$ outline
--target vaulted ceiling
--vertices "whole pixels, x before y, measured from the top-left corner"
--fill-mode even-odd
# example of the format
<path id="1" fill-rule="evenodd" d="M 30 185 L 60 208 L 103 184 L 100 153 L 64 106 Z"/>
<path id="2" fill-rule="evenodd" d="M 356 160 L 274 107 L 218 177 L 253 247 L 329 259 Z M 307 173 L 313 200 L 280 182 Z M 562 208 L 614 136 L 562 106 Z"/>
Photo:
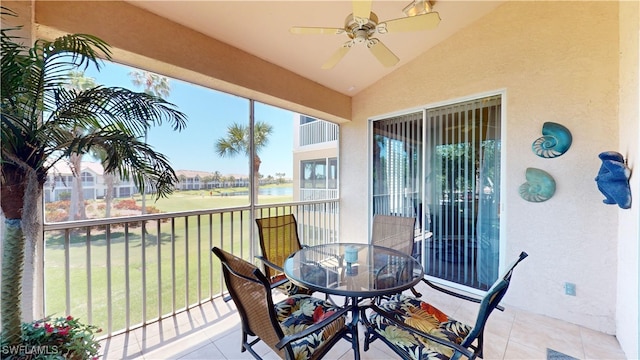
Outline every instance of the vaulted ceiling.
<path id="1" fill-rule="evenodd" d="M 175 1 L 151 1 L 127 0 L 132 4 L 165 18 L 198 31 L 302 76 L 343 94 L 352 96 L 413 59 L 461 29 L 476 21 L 502 3 L 502 1 L 474 1 L 440 0 L 433 2 L 433 11 L 438 12 L 441 20 L 438 26 L 433 30 L 380 34 L 374 35 L 401 60 L 392 67 L 384 67 L 365 46 L 356 43 L 333 69 L 323 70 L 322 65 L 350 38 L 345 34 L 295 35 L 288 30 L 293 26 L 342 28 L 348 15 L 353 12 L 353 2 L 344 0 L 328 1 Z M 372 0 L 371 9 L 377 16 L 380 22 L 406 17 L 402 10 L 412 1 L 408 0 L 384 1 Z"/>

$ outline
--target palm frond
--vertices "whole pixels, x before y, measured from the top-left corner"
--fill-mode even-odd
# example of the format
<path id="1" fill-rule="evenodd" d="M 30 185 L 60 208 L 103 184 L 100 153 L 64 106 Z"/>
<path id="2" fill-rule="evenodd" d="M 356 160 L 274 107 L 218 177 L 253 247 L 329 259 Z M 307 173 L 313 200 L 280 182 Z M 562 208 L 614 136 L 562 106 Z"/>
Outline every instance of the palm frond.
<path id="1" fill-rule="evenodd" d="M 118 123 L 124 124 L 128 128 L 141 135 L 152 125 L 161 125 L 165 122 L 170 123 L 174 130 L 182 130 L 186 125 L 186 115 L 176 109 L 174 105 L 156 96 L 135 92 L 121 87 L 104 87 L 100 86 L 79 92 L 72 89 L 57 89 L 54 93 L 56 111 L 51 115 L 58 122 L 75 122 L 80 127 L 86 127 L 83 121 L 87 120 L 96 121 L 102 127 Z"/>
<path id="2" fill-rule="evenodd" d="M 171 194 L 178 179 L 167 158 L 162 154 L 155 151 L 151 146 L 140 140 L 134 134 L 123 132 L 119 126 L 111 126 L 92 133 L 77 137 L 73 141 L 68 148 L 67 156 L 75 149 L 100 149 L 103 155 L 104 172 L 116 172 L 124 179 L 131 179 L 142 193 L 151 186 L 155 190 L 157 199 Z"/>

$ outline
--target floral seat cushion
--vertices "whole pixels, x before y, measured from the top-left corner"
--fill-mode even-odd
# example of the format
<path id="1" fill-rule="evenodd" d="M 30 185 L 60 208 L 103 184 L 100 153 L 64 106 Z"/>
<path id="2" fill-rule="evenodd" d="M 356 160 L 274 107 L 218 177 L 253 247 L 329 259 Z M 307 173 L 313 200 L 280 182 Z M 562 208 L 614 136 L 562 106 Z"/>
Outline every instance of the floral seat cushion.
<path id="1" fill-rule="evenodd" d="M 471 330 L 471 327 L 455 320 L 429 304 L 412 297 L 399 295 L 386 302 L 379 307 L 391 314 L 400 322 L 434 336 L 460 344 Z M 413 359 L 449 359 L 453 354 L 453 349 L 436 343 L 423 337 L 390 324 L 388 320 L 374 312 L 369 318 L 375 332 L 393 344 Z"/>
<path id="2" fill-rule="evenodd" d="M 284 334 L 287 335 L 298 333 L 331 315 L 338 309 L 333 306 L 329 303 L 321 299 L 305 295 L 294 295 L 274 305 L 275 306 L 277 317 Z M 345 320 L 343 316 L 329 325 L 318 331 L 306 337 L 292 343 L 292 347 L 297 360 L 308 359 L 317 350 L 321 348 L 325 342 L 337 334 L 338 330 L 345 326 Z"/>
<path id="3" fill-rule="evenodd" d="M 277 287 L 281 291 L 288 296 L 300 294 L 310 295 L 314 294 L 312 290 L 297 286 L 289 281 L 288 281 L 283 284 Z M 281 273 L 274 276 L 269 279 L 271 284 L 287 279 L 285 275 Z"/>

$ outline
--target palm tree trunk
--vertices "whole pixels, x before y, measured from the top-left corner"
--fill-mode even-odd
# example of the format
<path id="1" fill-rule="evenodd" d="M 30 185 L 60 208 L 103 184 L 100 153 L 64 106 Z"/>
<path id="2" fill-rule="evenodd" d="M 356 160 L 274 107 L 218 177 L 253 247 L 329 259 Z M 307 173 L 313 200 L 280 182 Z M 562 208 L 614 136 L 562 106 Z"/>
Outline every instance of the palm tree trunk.
<path id="1" fill-rule="evenodd" d="M 36 262 L 36 243 L 41 233 L 41 213 L 39 205 L 45 176 L 40 179 L 36 171 L 30 169 L 26 172 L 6 165 L 4 173 L 0 199 L 3 213 L 6 217 L 2 250 L 2 284 L 0 285 L 2 333 L 3 341 L 14 345 L 20 342 L 23 314 L 27 315 L 27 321 L 33 317 L 34 298 L 41 292 L 34 288 L 37 267 Z"/>
<path id="2" fill-rule="evenodd" d="M 253 200 L 256 204 L 258 200 L 259 184 L 259 171 L 261 163 L 261 159 L 258 155 L 254 155 L 254 162 L 253 187 L 252 192 L 253 190 Z"/>
<path id="3" fill-rule="evenodd" d="M 81 164 L 82 156 L 74 153 L 69 156 L 72 169 L 73 169 L 74 177 L 72 187 L 71 201 L 70 207 L 69 220 L 86 219 L 86 211 L 84 203 L 84 198 L 82 178 L 82 173 Z"/>
<path id="4" fill-rule="evenodd" d="M 20 343 L 21 333 L 21 289 L 25 239 L 22 229 L 21 219 L 6 219 L 5 224 L 3 244 L 2 274 L 1 297 L 1 301 L 2 341 L 4 346 L 5 341 L 12 345 L 16 345 Z"/>
<path id="5" fill-rule="evenodd" d="M 114 187 L 115 177 L 113 173 L 104 173 L 104 179 L 106 187 L 105 197 L 105 217 L 111 217 L 111 209 L 113 198 L 113 191 Z"/>

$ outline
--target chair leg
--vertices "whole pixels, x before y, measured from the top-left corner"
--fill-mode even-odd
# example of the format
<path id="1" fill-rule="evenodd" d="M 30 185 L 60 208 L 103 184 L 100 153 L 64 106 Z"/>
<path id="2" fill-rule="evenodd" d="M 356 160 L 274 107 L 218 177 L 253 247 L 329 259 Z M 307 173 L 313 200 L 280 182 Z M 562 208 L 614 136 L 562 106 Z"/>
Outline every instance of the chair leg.
<path id="1" fill-rule="evenodd" d="M 477 339 L 478 345 L 477 354 L 479 358 L 483 358 L 483 330 L 478 337 Z"/>
<path id="2" fill-rule="evenodd" d="M 241 349 L 241 353 L 246 351 L 245 343 L 246 345 L 247 343 L 247 333 L 243 331 L 242 332 L 242 336 Z"/>

